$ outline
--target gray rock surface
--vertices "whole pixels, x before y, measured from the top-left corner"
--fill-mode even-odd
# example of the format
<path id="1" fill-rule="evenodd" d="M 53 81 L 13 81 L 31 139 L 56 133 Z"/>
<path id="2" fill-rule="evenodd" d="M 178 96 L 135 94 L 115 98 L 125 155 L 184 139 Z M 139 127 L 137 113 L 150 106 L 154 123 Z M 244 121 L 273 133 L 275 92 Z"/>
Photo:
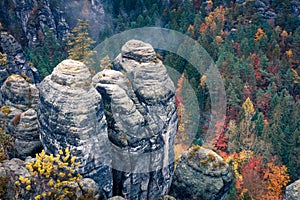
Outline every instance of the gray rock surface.
<path id="1" fill-rule="evenodd" d="M 175 94 L 175 89 L 166 69 L 160 60 L 157 60 L 155 52 L 151 45 L 135 40 L 130 40 L 122 48 L 122 52 L 114 61 L 114 70 L 105 70 L 97 74 L 93 79 L 93 83 L 103 98 L 108 124 L 108 132 L 109 138 L 112 143 L 112 161 L 114 180 L 114 195 L 121 195 L 126 198 L 135 199 L 156 199 L 162 195 L 167 194 L 172 180 L 174 155 L 173 149 L 174 145 L 174 139 L 177 127 L 177 116 L 174 96 Z"/>
<path id="2" fill-rule="evenodd" d="M 8 77 L 0 89 L 1 94 L 0 95 L 0 105 L 12 106 L 24 111 L 25 111 L 30 108 L 35 108 L 37 107 L 38 99 L 38 90 L 35 85 L 30 83 L 26 79 L 19 75 L 13 74 Z"/>
<path id="3" fill-rule="evenodd" d="M 300 180 L 298 180 L 294 182 L 286 187 L 285 196 L 284 195 L 284 200 L 299 200 L 300 198 Z"/>
<path id="4" fill-rule="evenodd" d="M 123 197 L 119 196 L 115 196 L 108 199 L 109 200 L 125 200 Z"/>
<path id="5" fill-rule="evenodd" d="M 8 77 L 0 89 L 0 123 L 4 125 L 4 128 L 7 132 L 12 138 L 14 143 L 13 147 L 15 148 L 10 152 L 10 156 L 12 156 L 24 159 L 27 156 L 33 156 L 42 149 L 41 144 L 39 137 L 37 118 L 36 113 L 34 109 L 37 107 L 38 95 L 38 90 L 35 85 L 30 83 L 26 79 L 19 75 L 13 74 Z"/>
<path id="6" fill-rule="evenodd" d="M 159 198 L 159 200 L 176 200 L 174 197 L 167 195 L 164 196 Z"/>
<path id="7" fill-rule="evenodd" d="M 15 115 L 8 127 L 9 133 L 13 136 L 14 140 L 14 147 L 16 151 L 18 157 L 24 159 L 28 156 L 33 156 L 41 151 L 42 147 L 41 140 L 40 142 L 39 135 L 37 117 L 36 111 L 34 109 L 30 109 L 20 114 Z"/>
<path id="8" fill-rule="evenodd" d="M 99 188 L 97 184 L 93 179 L 89 178 L 83 178 L 80 182 L 82 190 L 80 188 L 76 187 L 76 195 L 77 197 L 83 199 L 81 198 L 85 199 L 87 198 L 83 195 L 87 195 L 87 194 L 92 197 L 97 198 L 97 199 L 100 198 L 99 195 Z"/>
<path id="9" fill-rule="evenodd" d="M 92 80 L 91 75 L 88 69 L 83 63 L 71 60 L 66 60 L 57 65 L 51 75 L 46 77 L 40 84 L 40 102 L 38 112 L 38 118 L 41 135 L 40 136 L 45 150 L 49 153 L 57 154 L 58 149 L 63 149 L 68 146 L 72 154 L 78 157 L 81 162 L 80 172 L 84 177 L 88 177 L 94 179 L 100 188 L 100 193 L 106 196 L 111 196 L 112 190 L 112 176 L 109 167 L 111 158 L 109 152 L 108 144 L 107 127 L 102 100 L 100 95 L 92 85 Z"/>
<path id="10" fill-rule="evenodd" d="M 16 40 L 13 36 L 5 32 L 0 32 L 0 46 L 3 51 L 7 56 L 7 67 L 3 68 L 0 68 L 0 86 L 1 86 L 8 76 L 12 75 L 13 74 L 17 74 L 21 75 L 26 78 L 32 83 L 36 83 L 40 82 L 40 77 L 36 69 L 28 63 L 25 57 L 24 51 L 23 51 L 21 46 Z"/>
<path id="11" fill-rule="evenodd" d="M 1 163 L 0 164 L 0 177 L 3 178 L 4 182 L 1 186 L 2 188 L 6 188 L 6 193 L 1 195 L 0 199 L 8 199 L 12 200 L 21 199 L 18 195 L 19 195 L 17 191 L 16 190 L 15 183 L 18 179 L 20 176 L 27 177 L 31 174 L 29 172 L 25 167 L 24 161 L 23 161 L 19 159 L 15 158 L 11 160 L 6 160 Z M 30 197 L 25 195 L 23 199 L 29 199 Z"/>
<path id="12" fill-rule="evenodd" d="M 211 150 L 198 146 L 194 146 L 184 153 L 176 167 L 175 173 L 172 182 L 170 194 L 181 200 L 217 200 L 224 199 L 231 185 L 233 178 L 228 165 L 226 164 L 220 156 Z"/>
<path id="13" fill-rule="evenodd" d="M 53 31 L 54 35 L 63 40 L 66 39 L 66 34 L 70 33 L 69 32 L 69 27 L 64 19 L 62 11 L 56 4 L 55 1 L 47 0 L 17 0 L 13 1 L 4 3 L 6 4 L 1 4 L 1 9 L 6 10 L 4 13 L 4 17 L 7 17 L 11 23 L 15 26 L 14 29 L 17 29 L 19 32 L 17 36 L 20 41 L 27 46 L 34 47 L 40 44 L 48 28 Z"/>

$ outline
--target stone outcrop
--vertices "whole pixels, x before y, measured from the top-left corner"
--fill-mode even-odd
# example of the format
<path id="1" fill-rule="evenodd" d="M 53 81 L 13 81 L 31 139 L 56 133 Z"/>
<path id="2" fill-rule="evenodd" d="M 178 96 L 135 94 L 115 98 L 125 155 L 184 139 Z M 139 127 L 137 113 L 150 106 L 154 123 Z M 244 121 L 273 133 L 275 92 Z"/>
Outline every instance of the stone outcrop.
<path id="1" fill-rule="evenodd" d="M 286 189 L 285 193 L 284 200 L 298 200 L 300 197 L 300 180 L 298 180 L 293 183 L 287 186 Z"/>
<path id="2" fill-rule="evenodd" d="M 7 17 L 10 23 L 13 23 L 14 29 L 18 29 L 19 32 L 17 36 L 19 41 L 24 45 L 31 47 L 35 47 L 40 44 L 44 37 L 47 29 L 51 29 L 56 37 L 64 41 L 67 37 L 66 34 L 70 33 L 69 26 L 66 22 L 63 11 L 58 7 L 54 1 L 48 0 L 16 0 L 0 5 L 2 10 L 7 10 L 3 12 L 3 17 Z"/>
<path id="3" fill-rule="evenodd" d="M 8 76 L 12 75 L 13 74 L 17 74 L 21 75 L 25 78 L 29 80 L 28 81 L 32 83 L 36 83 L 40 82 L 40 77 L 36 69 L 28 63 L 25 57 L 24 51 L 23 51 L 21 46 L 16 40 L 13 36 L 5 32 L 1 32 L 0 35 L 0 50 L 1 52 L 6 54 L 7 56 L 7 67 L 0 68 L 0 86 L 1 86 Z"/>
<path id="4" fill-rule="evenodd" d="M 41 135 L 41 140 L 46 152 L 56 154 L 59 149 L 63 149 L 68 146 L 72 154 L 76 156 L 82 163 L 79 171 L 84 177 L 88 177 L 94 179 L 100 188 L 100 193 L 105 196 L 111 196 L 112 188 L 112 181 L 111 170 L 109 169 L 110 159 L 108 144 L 107 127 L 101 96 L 92 85 L 92 80 L 91 75 L 88 69 L 83 63 L 70 60 L 65 60 L 58 65 L 54 70 L 51 75 L 46 77 L 40 84 L 40 100 L 38 112 L 38 118 Z"/>
<path id="5" fill-rule="evenodd" d="M 174 195 L 177 198 L 183 200 L 201 199 L 204 200 L 217 200 L 224 199 L 226 194 L 230 187 L 233 179 L 232 174 L 229 169 L 229 167 L 223 160 L 220 156 L 211 150 L 198 146 L 194 146 L 183 154 L 178 164 L 177 164 L 171 187 L 170 194 Z"/>
<path id="6" fill-rule="evenodd" d="M 30 83 L 26 79 L 19 75 L 13 74 L 6 79 L 0 90 L 1 91 L 0 98 L 0 105 L 12 106 L 24 111 L 28 110 L 30 108 L 36 108 L 38 100 L 38 90 L 35 85 Z"/>
<path id="7" fill-rule="evenodd" d="M 96 88 L 102 96 L 105 106 L 105 113 L 107 117 L 109 138 L 112 143 L 112 163 L 114 179 L 114 195 L 121 195 L 126 198 L 135 199 L 155 199 L 167 193 L 172 180 L 174 155 L 173 149 L 174 145 L 174 139 L 177 127 L 177 116 L 174 96 L 175 92 L 174 86 L 163 63 L 156 58 L 155 52 L 151 45 L 137 40 L 130 40 L 122 48 L 121 54 L 114 61 L 114 70 L 105 70 L 99 73 L 93 78 L 93 82 Z"/>
<path id="8" fill-rule="evenodd" d="M 36 111 L 34 109 L 30 109 L 20 114 L 15 115 L 13 119 L 11 120 L 9 125 L 8 127 L 9 133 L 13 136 L 14 140 L 14 147 L 16 151 L 17 155 L 17 157 L 24 159 L 28 156 L 35 156 L 35 154 L 40 152 L 42 148 L 42 145 L 39 136 L 37 117 Z"/>
<path id="9" fill-rule="evenodd" d="M 27 156 L 33 156 L 42 149 L 41 147 L 41 143 L 39 139 L 39 135 L 37 119 L 35 108 L 37 107 L 38 95 L 38 90 L 35 85 L 30 83 L 26 79 L 19 75 L 14 74 L 8 77 L 0 89 L 0 122 L 4 122 L 5 126 L 5 130 L 12 136 L 14 143 L 14 152 L 10 153 L 15 157 L 21 158 L 23 159 Z"/>

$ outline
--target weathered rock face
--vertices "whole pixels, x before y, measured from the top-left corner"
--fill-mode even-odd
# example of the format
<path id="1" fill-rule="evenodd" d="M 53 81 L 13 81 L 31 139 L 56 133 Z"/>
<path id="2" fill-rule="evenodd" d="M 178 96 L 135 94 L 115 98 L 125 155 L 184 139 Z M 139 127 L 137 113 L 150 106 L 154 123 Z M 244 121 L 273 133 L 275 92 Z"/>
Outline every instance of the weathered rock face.
<path id="1" fill-rule="evenodd" d="M 11 121 L 10 125 L 9 126 L 8 125 L 10 134 L 13 136 L 14 140 L 14 147 L 16 151 L 18 157 L 24 159 L 28 156 L 33 156 L 37 153 L 39 153 L 42 148 L 42 145 L 39 136 L 37 117 L 36 111 L 34 109 L 30 109 L 20 114 L 15 115 L 15 116 Z"/>
<path id="2" fill-rule="evenodd" d="M 21 29 L 18 34 L 19 40 L 20 41 L 27 46 L 32 47 L 39 45 L 45 33 L 47 28 L 53 31 L 54 35 L 63 40 L 67 38 L 66 36 L 69 32 L 69 27 L 64 18 L 63 12 L 55 5 L 55 1 L 47 0 L 14 0 L 16 1 L 6 2 L 4 4 L 0 5 L 2 10 L 8 10 L 3 13 L 3 17 L 12 18 L 13 15 L 16 18 L 12 19 L 8 19 L 9 23 L 12 23 L 14 27 L 13 29 Z"/>
<path id="3" fill-rule="evenodd" d="M 31 83 L 36 83 L 40 82 L 40 77 L 36 69 L 28 63 L 26 59 L 23 51 L 21 45 L 17 42 L 13 36 L 5 32 L 1 32 L 0 35 L 0 46 L 1 52 L 6 54 L 7 56 L 8 64 L 7 62 L 7 67 L 3 68 L 0 68 L 0 86 L 1 86 L 8 76 L 12 75 L 13 74 L 17 74 L 22 75 L 22 76 L 27 78 Z"/>
<path id="4" fill-rule="evenodd" d="M 105 70 L 99 73 L 93 78 L 93 82 L 96 88 L 102 95 L 105 106 L 105 113 L 107 117 L 109 138 L 112 143 L 112 163 L 114 179 L 114 195 L 121 195 L 126 198 L 135 199 L 156 199 L 168 192 L 172 179 L 174 154 L 173 150 L 174 144 L 174 139 L 177 127 L 177 118 L 175 102 L 174 98 L 175 92 L 174 86 L 168 74 L 166 69 L 160 60 L 157 60 L 155 52 L 151 45 L 135 40 L 130 40 L 122 48 L 122 52 L 116 59 L 114 63 L 114 70 Z"/>
<path id="5" fill-rule="evenodd" d="M 108 145 L 107 127 L 102 100 L 99 94 L 91 84 L 92 79 L 89 70 L 83 63 L 70 60 L 65 60 L 56 67 L 50 76 L 46 77 L 40 84 L 40 102 L 38 112 L 38 118 L 41 134 L 41 139 L 44 147 L 48 153 L 56 154 L 59 149 L 63 149 L 68 146 L 73 154 L 78 157 L 82 164 L 79 172 L 85 177 L 90 177 L 96 181 L 100 188 L 100 192 L 106 196 L 110 196 L 112 191 L 112 182 L 111 171 L 108 166 L 110 165 L 110 157 Z"/>
<path id="6" fill-rule="evenodd" d="M 14 153 L 11 152 L 14 157 L 22 158 L 23 159 L 27 156 L 34 156 L 37 152 L 41 150 L 41 143 L 39 139 L 39 134 L 38 129 L 37 118 L 36 113 L 34 109 L 37 107 L 38 95 L 38 90 L 35 85 L 30 83 L 24 78 L 19 75 L 14 74 L 8 77 L 0 89 L 0 122 L 6 124 L 5 130 L 12 136 L 14 143 Z"/>
<path id="7" fill-rule="evenodd" d="M 24 111 L 30 108 L 36 108 L 38 100 L 38 90 L 35 85 L 30 83 L 24 78 L 19 75 L 13 74 L 6 79 L 0 90 L 1 91 L 0 98 L 0 105 L 13 106 L 19 109 Z"/>
<path id="8" fill-rule="evenodd" d="M 286 188 L 284 200 L 298 200 L 300 197 L 300 180 L 298 180 L 293 183 L 287 186 Z"/>
<path id="9" fill-rule="evenodd" d="M 199 200 L 197 199 L 206 200 L 217 200 L 224 199 L 226 194 L 230 187 L 233 179 L 229 167 L 223 160 L 220 156 L 211 150 L 203 148 L 199 146 L 193 146 L 189 151 L 184 153 L 176 167 L 175 173 L 174 175 L 170 193 L 176 197 L 182 200 Z"/>

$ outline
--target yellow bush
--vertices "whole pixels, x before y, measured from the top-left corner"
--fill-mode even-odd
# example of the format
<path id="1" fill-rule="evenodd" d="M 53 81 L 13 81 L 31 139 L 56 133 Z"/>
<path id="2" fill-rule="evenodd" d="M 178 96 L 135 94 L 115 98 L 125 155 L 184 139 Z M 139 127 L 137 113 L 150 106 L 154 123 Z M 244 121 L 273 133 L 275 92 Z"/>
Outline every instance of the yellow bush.
<path id="1" fill-rule="evenodd" d="M 80 181 L 82 177 L 77 171 L 80 164 L 80 162 L 76 162 L 76 157 L 70 155 L 70 151 L 68 147 L 64 150 L 59 150 L 57 155 L 55 157 L 53 154 L 47 155 L 44 150 L 40 153 L 36 155 L 36 161 L 27 164 L 26 167 L 30 172 L 30 176 L 26 177 L 20 176 L 18 181 L 16 181 L 16 186 L 20 189 L 26 190 L 30 192 L 33 196 L 32 197 L 36 200 L 48 198 L 51 199 L 74 199 L 76 190 L 74 184 L 81 189 Z"/>

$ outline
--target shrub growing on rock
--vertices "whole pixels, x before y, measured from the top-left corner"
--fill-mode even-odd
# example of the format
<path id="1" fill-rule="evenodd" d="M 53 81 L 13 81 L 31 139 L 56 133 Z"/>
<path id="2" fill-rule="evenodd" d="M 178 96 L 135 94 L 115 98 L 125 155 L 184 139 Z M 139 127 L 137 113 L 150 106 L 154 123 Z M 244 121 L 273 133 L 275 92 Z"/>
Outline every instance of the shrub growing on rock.
<path id="1" fill-rule="evenodd" d="M 60 150 L 58 154 L 55 157 L 53 154 L 47 155 L 44 150 L 39 154 L 36 155 L 36 160 L 27 164 L 26 167 L 30 172 L 30 176 L 26 177 L 20 176 L 18 181 L 16 181 L 16 185 L 20 192 L 20 194 L 24 194 L 28 195 L 36 200 L 48 198 L 51 199 L 74 199 L 76 195 L 76 188 L 78 187 L 81 189 L 80 181 L 82 177 L 77 171 L 80 164 L 80 162 L 76 162 L 76 156 L 71 156 L 68 146 L 64 151 Z"/>

